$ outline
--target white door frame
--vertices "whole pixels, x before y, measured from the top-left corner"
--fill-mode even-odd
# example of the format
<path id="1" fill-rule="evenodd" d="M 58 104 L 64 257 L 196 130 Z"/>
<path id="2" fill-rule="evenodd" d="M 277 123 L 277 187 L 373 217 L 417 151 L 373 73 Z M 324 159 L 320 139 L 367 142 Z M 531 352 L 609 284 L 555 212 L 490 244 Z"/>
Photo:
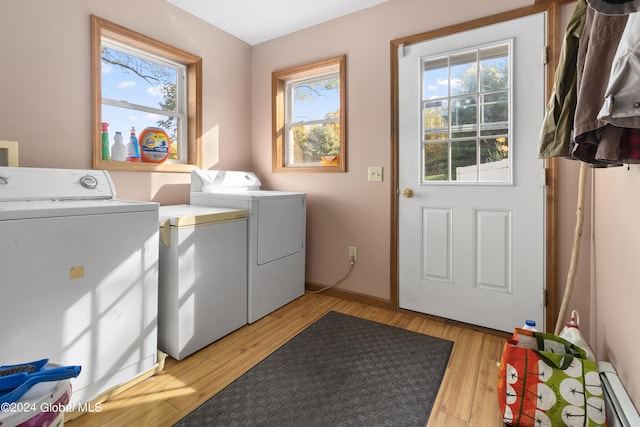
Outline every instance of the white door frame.
<path id="1" fill-rule="evenodd" d="M 545 4 L 537 4 L 443 28 L 391 41 L 390 50 L 391 74 L 391 142 L 392 148 L 391 171 L 392 182 L 391 189 L 391 252 L 390 300 L 389 304 L 392 309 L 399 310 L 399 272 L 398 268 L 399 240 L 399 198 L 400 194 L 398 170 L 399 164 L 399 102 L 398 79 L 398 48 L 404 45 L 418 43 L 472 29 L 542 12 L 547 12 L 547 39 L 549 43 L 547 74 L 547 100 L 550 93 L 556 66 L 557 50 L 555 45 L 558 35 L 558 4 L 545 2 Z M 546 205 L 546 274 L 545 278 L 546 300 L 546 325 L 552 329 L 556 322 L 557 312 L 557 241 L 556 237 L 557 223 L 557 159 L 548 159 L 546 174 L 547 178 Z"/>

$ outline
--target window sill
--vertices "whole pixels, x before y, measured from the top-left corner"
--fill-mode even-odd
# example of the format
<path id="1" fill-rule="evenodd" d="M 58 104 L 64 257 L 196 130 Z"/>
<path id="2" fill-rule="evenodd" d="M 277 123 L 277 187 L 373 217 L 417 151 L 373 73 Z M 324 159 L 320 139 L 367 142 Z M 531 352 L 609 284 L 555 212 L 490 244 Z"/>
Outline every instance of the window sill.
<path id="1" fill-rule="evenodd" d="M 162 163 L 136 162 L 124 162 L 112 161 L 96 160 L 93 164 L 93 169 L 108 170 L 129 171 L 164 172 L 180 172 L 189 173 L 193 170 L 198 168 L 198 165 L 188 164 Z"/>
<path id="2" fill-rule="evenodd" d="M 308 166 L 292 167 L 286 167 L 274 168 L 271 170 L 275 173 L 292 173 L 323 172 L 346 172 L 346 168 L 341 166 Z"/>

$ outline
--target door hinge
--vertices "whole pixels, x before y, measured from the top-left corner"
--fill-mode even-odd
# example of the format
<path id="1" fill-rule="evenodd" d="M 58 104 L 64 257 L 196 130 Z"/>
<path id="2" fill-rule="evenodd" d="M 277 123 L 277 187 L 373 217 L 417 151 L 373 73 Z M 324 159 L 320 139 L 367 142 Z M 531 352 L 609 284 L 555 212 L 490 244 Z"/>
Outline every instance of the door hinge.
<path id="1" fill-rule="evenodd" d="M 546 65 L 548 62 L 548 46 L 544 46 L 542 50 L 542 61 L 543 65 Z"/>
<path id="2" fill-rule="evenodd" d="M 403 43 L 403 44 L 398 45 L 398 51 L 400 60 L 401 59 L 405 57 L 407 53 L 406 50 L 406 44 Z"/>
<path id="3" fill-rule="evenodd" d="M 549 179 L 548 178 L 548 168 L 542 168 L 540 172 L 540 184 L 543 186 L 547 186 L 548 184 Z"/>
<path id="4" fill-rule="evenodd" d="M 549 291 L 546 289 L 544 289 L 543 292 L 543 306 L 546 307 L 547 307 L 548 303 L 548 299 Z"/>

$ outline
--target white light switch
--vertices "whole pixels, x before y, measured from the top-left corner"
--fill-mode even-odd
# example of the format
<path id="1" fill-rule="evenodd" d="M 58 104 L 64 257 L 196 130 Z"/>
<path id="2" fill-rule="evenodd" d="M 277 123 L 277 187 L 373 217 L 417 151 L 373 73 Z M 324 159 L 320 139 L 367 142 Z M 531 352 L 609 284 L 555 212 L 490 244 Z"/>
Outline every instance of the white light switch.
<path id="1" fill-rule="evenodd" d="M 368 181 L 373 182 L 382 182 L 383 180 L 383 167 L 381 166 L 372 166 L 368 167 Z"/>

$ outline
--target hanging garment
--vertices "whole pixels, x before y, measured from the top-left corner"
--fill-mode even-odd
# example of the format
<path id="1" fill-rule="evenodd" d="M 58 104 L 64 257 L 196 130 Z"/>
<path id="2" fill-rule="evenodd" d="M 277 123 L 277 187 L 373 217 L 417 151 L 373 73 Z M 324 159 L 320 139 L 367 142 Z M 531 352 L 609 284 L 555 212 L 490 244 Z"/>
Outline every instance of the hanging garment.
<path id="1" fill-rule="evenodd" d="M 576 94 L 577 78 L 576 65 L 580 38 L 583 32 L 586 16 L 587 5 L 586 0 L 579 0 L 567 26 L 558 64 L 555 74 L 553 90 L 548 104 L 541 131 L 539 153 L 540 158 L 559 157 L 568 157 L 571 153 L 572 132 L 576 102 Z"/>
<path id="2" fill-rule="evenodd" d="M 598 165 L 618 164 L 618 150 L 622 130 L 597 119 L 607 87 L 614 57 L 627 22 L 627 16 L 612 16 L 599 13 L 591 7 L 587 7 L 585 23 L 582 35 L 580 39 L 577 58 L 577 99 L 574 116 L 574 130 L 575 145 L 572 150 L 573 157 L 591 164 Z"/>
<path id="3" fill-rule="evenodd" d="M 640 164 L 640 129 L 634 128 L 625 128 L 621 138 L 619 156 L 621 162 L 627 164 Z"/>
<path id="4" fill-rule="evenodd" d="M 616 166 L 623 166 L 619 159 L 619 151 L 621 139 L 624 129 L 608 125 L 596 130 L 590 131 L 576 137 L 572 150 L 572 158 L 580 160 L 593 166 L 603 167 Z"/>
<path id="5" fill-rule="evenodd" d="M 598 119 L 620 127 L 631 128 L 640 128 L 640 13 L 629 14 L 628 20 L 614 57 L 606 90 L 604 103 L 598 115 Z"/>
<path id="6" fill-rule="evenodd" d="M 589 6 L 586 11 L 586 17 L 584 30 L 580 39 L 577 57 L 577 101 L 574 114 L 574 133 L 576 137 L 586 132 L 594 130 L 604 126 L 607 122 L 598 120 L 598 114 L 601 108 L 609 82 L 613 61 L 627 22 L 628 16 L 610 16 L 599 13 Z"/>
<path id="7" fill-rule="evenodd" d="M 640 11 L 640 0 L 589 0 L 589 5 L 600 13 L 610 15 L 625 15 Z"/>

